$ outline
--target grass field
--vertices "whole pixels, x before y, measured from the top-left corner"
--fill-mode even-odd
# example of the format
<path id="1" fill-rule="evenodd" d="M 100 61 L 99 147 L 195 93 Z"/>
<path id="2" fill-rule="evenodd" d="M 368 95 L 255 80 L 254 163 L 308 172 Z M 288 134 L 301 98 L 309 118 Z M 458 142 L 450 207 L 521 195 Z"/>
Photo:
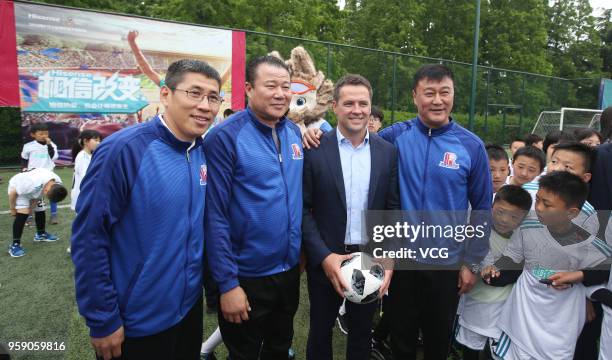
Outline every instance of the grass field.
<path id="1" fill-rule="evenodd" d="M 59 208 L 59 225 L 47 225 L 47 230 L 60 236 L 60 241 L 53 243 L 33 243 L 33 238 L 35 230 L 34 226 L 25 228 L 21 243 L 27 253 L 23 258 L 11 258 L 6 251 L 12 236 L 12 217 L 8 214 L 0 214 L 0 303 L 2 307 L 0 314 L 0 343 L 6 344 L 12 341 L 38 342 L 47 341 L 65 344 L 65 351 L 31 351 L 11 352 L 12 359 L 68 359 L 81 360 L 94 358 L 89 342 L 88 331 L 83 320 L 78 313 L 74 297 L 73 268 L 71 260 L 66 251 L 69 244 L 70 224 L 74 216 L 73 212 L 68 208 Z M 294 320 L 294 347 L 298 359 L 304 359 L 308 327 L 309 305 L 307 295 L 305 275 L 301 281 L 301 297 L 300 306 Z M 0 195 L 0 211 L 8 211 L 8 198 L 6 190 L 9 178 L 17 172 L 0 172 L 2 179 Z M 334 358 L 343 359 L 347 338 L 336 329 L 334 333 Z M 205 336 L 211 334 L 217 326 L 216 315 L 205 315 Z M 71 184 L 72 169 L 58 169 L 57 171 L 65 184 Z M 217 353 L 219 359 L 225 359 L 226 351 L 224 347 L 219 346 Z M 59 205 L 69 204 L 68 198 Z"/>

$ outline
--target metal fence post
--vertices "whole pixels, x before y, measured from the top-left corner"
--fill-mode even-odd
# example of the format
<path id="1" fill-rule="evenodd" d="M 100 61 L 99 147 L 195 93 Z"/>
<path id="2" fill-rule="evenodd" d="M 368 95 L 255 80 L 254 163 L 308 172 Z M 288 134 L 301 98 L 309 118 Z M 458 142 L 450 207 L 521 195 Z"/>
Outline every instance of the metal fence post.
<path id="1" fill-rule="evenodd" d="M 474 42 L 473 46 L 472 69 L 472 75 L 471 90 L 469 112 L 469 130 L 473 132 L 475 111 L 476 91 L 477 64 L 478 56 L 479 29 L 480 19 L 480 6 L 481 2 L 480 0 L 476 0 L 476 17 L 474 27 Z"/>
<path id="2" fill-rule="evenodd" d="M 393 75 L 392 84 L 392 114 L 391 119 L 392 117 L 392 123 L 396 122 L 395 121 L 396 100 L 397 84 L 397 54 L 393 54 L 393 66 L 392 77 Z"/>

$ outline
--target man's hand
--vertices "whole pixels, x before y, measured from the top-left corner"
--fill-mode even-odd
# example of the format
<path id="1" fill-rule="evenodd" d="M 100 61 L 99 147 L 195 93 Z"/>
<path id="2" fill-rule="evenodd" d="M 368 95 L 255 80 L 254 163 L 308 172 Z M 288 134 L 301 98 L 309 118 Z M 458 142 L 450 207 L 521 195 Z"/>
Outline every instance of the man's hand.
<path id="1" fill-rule="evenodd" d="M 558 290 L 562 290 L 566 289 L 570 287 L 575 283 L 579 283 L 583 281 L 584 277 L 584 273 L 581 271 L 574 271 L 570 272 L 560 272 L 556 273 L 548 278 L 553 281 L 551 285 L 554 288 Z"/>
<path id="2" fill-rule="evenodd" d="M 341 255 L 332 253 L 323 260 L 321 265 L 326 275 L 332 284 L 337 293 L 344 299 L 344 290 L 349 288 L 342 278 L 340 270 L 341 263 L 345 260 L 352 258 L 352 255 Z"/>
<path id="3" fill-rule="evenodd" d="M 97 338 L 91 337 L 91 343 L 97 355 L 105 360 L 110 360 L 113 358 L 117 358 L 121 357 L 121 346 L 124 340 L 124 329 L 121 325 L 116 331 L 109 335 L 105 337 L 101 338 Z"/>
<path id="4" fill-rule="evenodd" d="M 471 272 L 466 266 L 462 266 L 459 272 L 458 281 L 457 287 L 460 288 L 458 294 L 461 295 L 469 292 L 474 286 L 477 280 L 477 275 Z"/>
<path id="5" fill-rule="evenodd" d="M 11 216 L 16 217 L 17 213 L 17 210 L 13 208 L 9 210 L 11 211 L 10 212 Z"/>
<path id="6" fill-rule="evenodd" d="M 490 284 L 491 278 L 496 278 L 500 276 L 500 273 L 498 269 L 493 265 L 489 265 L 485 267 L 484 267 L 481 272 L 481 276 L 485 281 L 488 284 Z"/>
<path id="7" fill-rule="evenodd" d="M 309 149 L 312 147 L 316 148 L 319 146 L 320 142 L 320 138 L 323 133 L 319 128 L 310 128 L 308 129 L 307 129 L 303 136 L 303 147 L 307 149 Z"/>
<path id="8" fill-rule="evenodd" d="M 229 322 L 237 324 L 250 319 L 248 313 L 251 309 L 246 294 L 242 288 L 238 286 L 227 292 L 222 294 L 220 298 L 220 304 L 222 313 L 225 320 Z"/>
<path id="9" fill-rule="evenodd" d="M 379 299 L 382 299 L 385 294 L 387 293 L 393 275 L 393 271 L 392 269 L 390 270 L 385 270 L 385 273 L 384 280 L 379 290 Z"/>

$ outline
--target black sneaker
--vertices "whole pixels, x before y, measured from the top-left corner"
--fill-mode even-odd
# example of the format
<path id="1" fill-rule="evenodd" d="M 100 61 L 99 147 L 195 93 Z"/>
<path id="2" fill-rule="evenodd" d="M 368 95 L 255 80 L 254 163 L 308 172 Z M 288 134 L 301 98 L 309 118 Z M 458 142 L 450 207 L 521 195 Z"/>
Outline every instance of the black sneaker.
<path id="1" fill-rule="evenodd" d="M 203 360 L 217 360 L 217 359 L 214 352 L 207 354 L 200 353 L 200 359 Z"/>
<path id="2" fill-rule="evenodd" d="M 346 322 L 346 315 L 342 315 L 338 314 L 337 321 L 338 326 L 340 330 L 343 334 L 348 335 L 348 326 Z"/>
<path id="3" fill-rule="evenodd" d="M 390 346 L 386 340 L 378 340 L 372 337 L 372 346 L 371 359 L 393 360 L 392 350 Z"/>

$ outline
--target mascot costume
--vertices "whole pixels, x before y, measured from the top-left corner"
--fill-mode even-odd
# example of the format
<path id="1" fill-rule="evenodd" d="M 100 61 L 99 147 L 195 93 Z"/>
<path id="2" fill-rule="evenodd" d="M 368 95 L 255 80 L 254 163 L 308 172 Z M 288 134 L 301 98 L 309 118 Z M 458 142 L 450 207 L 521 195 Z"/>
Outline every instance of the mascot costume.
<path id="1" fill-rule="evenodd" d="M 321 71 L 317 71 L 314 63 L 311 57 L 308 53 L 302 46 L 298 46 L 291 51 L 290 59 L 285 61 L 289 68 L 291 73 L 291 88 L 293 95 L 290 106 L 289 112 L 287 116 L 300 127 L 303 134 L 307 128 L 320 128 L 324 133 L 332 129 L 331 125 L 323 118 L 330 107 L 333 99 L 333 84 L 329 79 L 325 79 L 325 75 Z M 271 55 L 283 60 L 276 50 L 269 55 Z"/>

